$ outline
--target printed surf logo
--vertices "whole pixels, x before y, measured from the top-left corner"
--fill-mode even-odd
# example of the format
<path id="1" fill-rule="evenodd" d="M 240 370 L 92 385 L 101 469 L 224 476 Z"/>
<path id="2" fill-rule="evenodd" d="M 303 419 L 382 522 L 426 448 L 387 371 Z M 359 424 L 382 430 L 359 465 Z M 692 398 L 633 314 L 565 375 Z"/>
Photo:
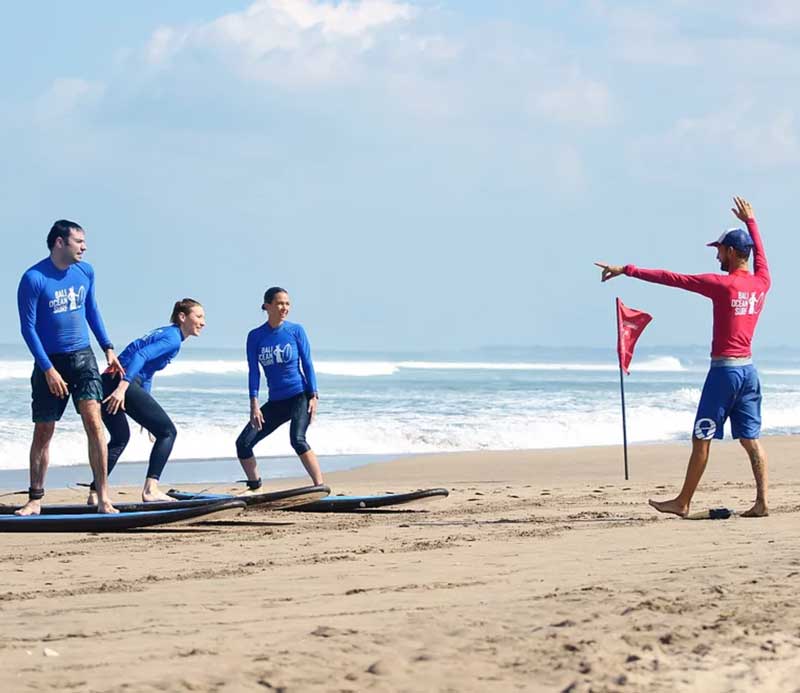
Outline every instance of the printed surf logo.
<path id="1" fill-rule="evenodd" d="M 695 422 L 694 433 L 695 437 L 700 440 L 710 440 L 713 438 L 716 431 L 716 424 L 714 420 L 709 418 L 703 418 L 698 420 Z"/>
<path id="2" fill-rule="evenodd" d="M 277 364 L 288 363 L 292 358 L 293 352 L 291 344 L 287 343 L 282 348 L 280 345 L 272 346 L 266 346 L 262 347 L 259 356 L 259 361 L 262 365 L 267 366 Z"/>
<path id="3" fill-rule="evenodd" d="M 85 287 L 81 286 L 76 293 L 75 288 L 71 286 L 67 289 L 59 289 L 55 291 L 54 298 L 49 301 L 49 306 L 54 314 L 77 310 L 83 307 L 85 299 Z"/>
<path id="4" fill-rule="evenodd" d="M 763 303 L 764 293 L 757 294 L 756 292 L 749 292 L 743 291 L 738 293 L 738 297 L 731 299 L 731 306 L 734 310 L 734 315 L 738 316 L 743 315 L 752 315 L 760 312 L 762 301 Z"/>

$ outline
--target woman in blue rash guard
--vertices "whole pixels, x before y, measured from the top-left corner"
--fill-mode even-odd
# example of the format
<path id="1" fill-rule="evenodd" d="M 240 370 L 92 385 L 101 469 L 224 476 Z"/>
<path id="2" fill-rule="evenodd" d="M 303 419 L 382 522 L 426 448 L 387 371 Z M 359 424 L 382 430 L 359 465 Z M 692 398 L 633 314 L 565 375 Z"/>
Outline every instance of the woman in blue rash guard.
<path id="1" fill-rule="evenodd" d="M 279 287 L 271 287 L 265 292 L 262 308 L 267 314 L 267 322 L 248 333 L 246 347 L 249 376 L 250 420 L 236 440 L 237 455 L 246 475 L 248 488 L 254 491 L 262 486 L 253 447 L 285 422 L 290 421 L 290 442 L 315 485 L 323 484 L 323 479 L 317 458 L 306 440 L 306 431 L 316 412 L 318 398 L 316 378 L 307 337 L 302 325 L 285 320 L 291 307 L 288 291 Z M 263 370 L 268 389 L 268 401 L 261 407 L 258 401 L 260 378 L 259 365 Z"/>
<path id="2" fill-rule="evenodd" d="M 110 434 L 108 446 L 108 473 L 110 474 L 128 443 L 130 435 L 127 416 L 145 428 L 154 440 L 142 494 L 142 501 L 174 500 L 158 489 L 158 481 L 174 445 L 177 432 L 174 424 L 151 394 L 153 374 L 164 368 L 179 352 L 183 341 L 190 336 L 198 336 L 206 324 L 203 306 L 193 299 L 185 298 L 175 303 L 168 326 L 161 327 L 130 343 L 118 357 L 125 370 L 124 377 L 111 367 L 102 374 L 104 400 L 103 421 Z M 92 503 L 94 486 L 88 500 Z"/>

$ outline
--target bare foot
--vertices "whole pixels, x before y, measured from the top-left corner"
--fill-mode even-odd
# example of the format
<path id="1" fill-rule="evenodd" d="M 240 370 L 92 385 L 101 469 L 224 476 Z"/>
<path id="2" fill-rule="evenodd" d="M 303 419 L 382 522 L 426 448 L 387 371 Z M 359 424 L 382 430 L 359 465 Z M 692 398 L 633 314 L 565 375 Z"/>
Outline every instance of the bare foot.
<path id="1" fill-rule="evenodd" d="M 756 502 L 751 509 L 746 511 L 741 514 L 742 517 L 765 517 L 769 515 L 768 507 L 767 507 L 766 503 L 760 502 Z"/>
<path id="2" fill-rule="evenodd" d="M 97 512 L 103 514 L 116 514 L 120 512 L 113 506 L 111 502 L 106 500 L 107 501 L 98 501 Z"/>
<path id="3" fill-rule="evenodd" d="M 663 513 L 674 514 L 684 518 L 688 514 L 689 506 L 681 504 L 677 500 L 661 501 L 655 501 L 651 499 L 647 503 L 658 511 Z"/>
<path id="4" fill-rule="evenodd" d="M 155 490 L 147 491 L 142 491 L 142 498 L 143 502 L 168 501 L 176 501 L 176 499 L 171 497 L 163 492 L 156 488 Z"/>
<path id="5" fill-rule="evenodd" d="M 153 478 L 148 477 L 145 481 L 142 492 L 142 498 L 143 502 L 168 502 L 177 500 L 162 492 L 159 488 L 158 480 Z"/>
<path id="6" fill-rule="evenodd" d="M 41 500 L 30 500 L 21 508 L 14 513 L 15 515 L 22 516 L 26 516 L 39 515 L 41 511 Z"/>
<path id="7" fill-rule="evenodd" d="M 90 491 L 88 495 L 86 503 L 87 503 L 87 505 L 93 506 L 98 504 L 98 500 L 97 495 L 95 491 Z"/>

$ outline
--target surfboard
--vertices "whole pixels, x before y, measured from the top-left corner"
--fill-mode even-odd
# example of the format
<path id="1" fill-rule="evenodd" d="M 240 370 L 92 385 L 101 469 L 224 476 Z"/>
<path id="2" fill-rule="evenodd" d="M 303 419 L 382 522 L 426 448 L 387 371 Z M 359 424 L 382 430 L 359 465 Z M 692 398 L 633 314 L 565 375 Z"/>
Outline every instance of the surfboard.
<path id="1" fill-rule="evenodd" d="M 325 485 L 301 487 L 269 492 L 245 492 L 241 494 L 221 494 L 184 492 L 174 489 L 168 490 L 168 495 L 181 501 L 206 502 L 217 499 L 236 499 L 244 501 L 248 508 L 255 507 L 263 509 L 285 509 L 296 505 L 309 503 L 327 497 L 330 493 L 330 488 Z"/>
<path id="2" fill-rule="evenodd" d="M 214 499 L 199 499 L 179 501 L 129 502 L 114 503 L 114 507 L 122 513 L 174 510 L 184 508 L 193 508 L 207 506 L 211 500 L 225 500 L 229 497 L 222 497 Z M 97 505 L 89 505 L 85 504 L 62 504 L 42 505 L 41 510 L 41 515 L 64 515 L 97 514 Z M 0 506 L 0 515 L 12 514 L 23 506 Z"/>
<path id="3" fill-rule="evenodd" d="M 362 510 L 383 508 L 421 501 L 447 497 L 449 493 L 448 489 L 440 488 L 423 489 L 405 493 L 390 493 L 367 496 L 352 496 L 340 495 L 332 496 L 310 503 L 285 509 L 292 511 L 305 512 L 350 512 Z"/>
<path id="4" fill-rule="evenodd" d="M 192 506 L 166 510 L 152 510 L 136 512 L 121 512 L 117 514 L 82 513 L 74 514 L 54 514 L 27 516 L 0 515 L 0 532 L 103 532 L 127 530 L 170 524 L 182 523 L 186 524 L 194 522 L 233 517 L 241 513 L 245 507 L 244 502 L 233 499 L 226 499 L 218 501 L 196 504 Z"/>
<path id="5" fill-rule="evenodd" d="M 170 490 L 167 494 L 176 499 L 172 501 L 136 502 L 115 502 L 113 506 L 122 513 L 171 510 L 204 506 L 213 501 L 236 499 L 244 502 L 246 506 L 258 506 L 264 509 L 278 509 L 296 504 L 307 503 L 326 497 L 331 492 L 328 486 L 309 486 L 273 492 L 237 495 L 228 494 L 192 493 Z M 42 506 L 40 515 L 63 515 L 96 514 L 96 506 L 84 504 L 56 504 Z M 21 505 L 0 506 L 0 515 L 13 514 Z"/>

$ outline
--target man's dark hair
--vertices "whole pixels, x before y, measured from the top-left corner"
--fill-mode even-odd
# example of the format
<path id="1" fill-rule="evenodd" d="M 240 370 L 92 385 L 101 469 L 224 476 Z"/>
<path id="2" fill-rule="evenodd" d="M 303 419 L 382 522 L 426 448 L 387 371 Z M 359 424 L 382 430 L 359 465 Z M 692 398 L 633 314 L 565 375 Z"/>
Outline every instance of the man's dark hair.
<path id="1" fill-rule="evenodd" d="M 68 220 L 62 219 L 55 222 L 49 232 L 47 238 L 47 246 L 51 251 L 54 246 L 57 238 L 61 238 L 66 243 L 72 230 L 83 230 L 79 224 Z"/>
<path id="2" fill-rule="evenodd" d="M 735 249 L 737 257 L 742 260 L 749 260 L 750 254 L 750 249 L 744 250 Z"/>

